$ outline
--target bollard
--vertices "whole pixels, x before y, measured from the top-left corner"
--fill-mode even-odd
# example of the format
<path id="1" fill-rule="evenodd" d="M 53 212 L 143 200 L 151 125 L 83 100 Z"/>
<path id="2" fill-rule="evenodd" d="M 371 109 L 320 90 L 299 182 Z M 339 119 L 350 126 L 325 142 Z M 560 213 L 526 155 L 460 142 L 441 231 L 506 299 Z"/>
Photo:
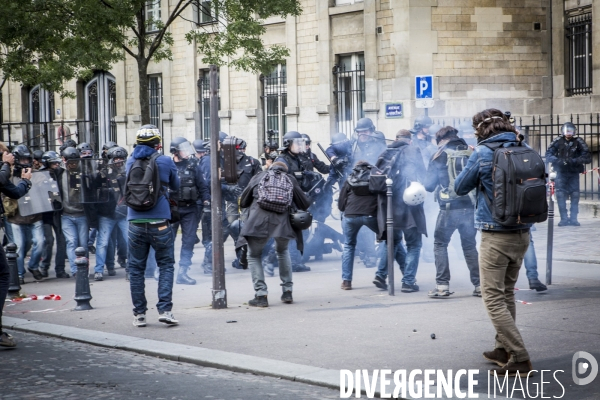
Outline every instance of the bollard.
<path id="1" fill-rule="evenodd" d="M 76 284 L 75 295 L 74 300 L 78 303 L 74 310 L 77 311 L 94 309 L 90 304 L 90 300 L 92 299 L 89 283 L 89 261 L 86 257 L 86 250 L 82 247 L 78 247 L 75 251 L 76 257 L 75 264 L 77 265 Z"/>
<path id="2" fill-rule="evenodd" d="M 6 247 L 6 256 L 10 275 L 8 292 L 13 295 L 15 295 L 19 293 L 21 289 L 18 272 L 17 257 L 18 259 L 17 250 L 17 245 L 14 243 L 8 243 Z"/>
<path id="3" fill-rule="evenodd" d="M 555 191 L 555 182 L 556 174 L 553 170 L 549 174 L 549 189 L 548 212 L 548 218 L 547 241 L 546 270 L 546 285 L 552 285 L 552 264 L 553 242 L 554 218 L 554 202 L 553 198 Z"/>
<path id="4" fill-rule="evenodd" d="M 389 296 L 395 296 L 394 277 L 394 243 L 393 220 L 393 203 L 392 194 L 393 196 L 392 187 L 393 181 L 389 178 L 386 179 L 387 191 L 387 216 L 386 220 L 387 230 L 387 242 L 386 240 L 387 248 L 388 280 L 389 284 L 388 286 Z"/>

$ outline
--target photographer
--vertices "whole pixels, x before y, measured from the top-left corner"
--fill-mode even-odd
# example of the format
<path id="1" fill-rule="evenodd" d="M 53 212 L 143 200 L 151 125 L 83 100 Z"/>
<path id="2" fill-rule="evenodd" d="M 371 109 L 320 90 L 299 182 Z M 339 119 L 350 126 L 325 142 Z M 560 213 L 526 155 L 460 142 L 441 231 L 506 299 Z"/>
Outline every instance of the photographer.
<path id="1" fill-rule="evenodd" d="M 8 197 L 12 199 L 18 199 L 27 193 L 31 186 L 30 177 L 31 179 L 31 170 L 25 170 L 21 171 L 21 180 L 16 186 L 10 181 L 11 173 L 11 167 L 14 163 L 14 156 L 8 150 L 4 144 L 0 143 L 0 151 L 2 155 L 2 165 L 0 168 L 0 191 L 4 197 Z M 4 248 L 0 245 L 0 347 L 15 347 L 17 343 L 15 339 L 6 332 L 2 332 L 1 313 L 7 296 L 9 285 L 9 279 L 10 275 Z M 2 214 L 5 212 L 1 210 Z"/>

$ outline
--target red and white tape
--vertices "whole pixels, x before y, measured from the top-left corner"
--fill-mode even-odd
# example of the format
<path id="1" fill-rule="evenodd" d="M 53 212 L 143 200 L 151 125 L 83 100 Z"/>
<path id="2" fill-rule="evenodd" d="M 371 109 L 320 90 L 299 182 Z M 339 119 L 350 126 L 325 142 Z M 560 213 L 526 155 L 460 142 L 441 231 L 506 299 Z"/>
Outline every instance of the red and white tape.
<path id="1" fill-rule="evenodd" d="M 11 302 L 17 303 L 38 300 L 55 300 L 57 301 L 62 299 L 60 295 L 50 294 L 48 295 L 44 295 L 40 296 L 34 295 L 30 295 L 26 297 L 20 298 L 22 297 L 17 297 L 12 299 Z"/>

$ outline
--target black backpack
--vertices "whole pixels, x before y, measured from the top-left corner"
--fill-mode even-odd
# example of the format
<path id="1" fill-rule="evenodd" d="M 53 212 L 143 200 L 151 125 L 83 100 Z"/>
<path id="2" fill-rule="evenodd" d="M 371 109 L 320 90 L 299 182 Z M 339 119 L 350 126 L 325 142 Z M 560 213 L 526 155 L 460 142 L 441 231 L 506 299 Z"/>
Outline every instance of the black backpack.
<path id="1" fill-rule="evenodd" d="M 486 193 L 482 184 L 480 186 L 495 221 L 504 226 L 516 226 L 520 224 L 546 222 L 548 211 L 546 192 L 545 165 L 540 155 L 532 149 L 526 146 L 518 145 L 507 147 L 502 147 L 503 143 L 491 143 L 484 145 L 494 151 L 494 159 L 492 176 L 494 193 Z"/>
<path id="2" fill-rule="evenodd" d="M 373 194 L 369 188 L 370 178 L 372 166 L 368 165 L 361 165 L 353 167 L 352 173 L 348 176 L 347 181 L 352 191 L 355 195 L 362 196 L 367 196 Z"/>
<path id="3" fill-rule="evenodd" d="M 159 198 L 165 191 L 162 186 L 156 160 L 161 155 L 157 152 L 148 158 L 140 158 L 135 160 L 126 178 L 126 186 L 125 201 L 128 207 L 136 211 L 146 211 L 150 210 L 156 206 Z"/>

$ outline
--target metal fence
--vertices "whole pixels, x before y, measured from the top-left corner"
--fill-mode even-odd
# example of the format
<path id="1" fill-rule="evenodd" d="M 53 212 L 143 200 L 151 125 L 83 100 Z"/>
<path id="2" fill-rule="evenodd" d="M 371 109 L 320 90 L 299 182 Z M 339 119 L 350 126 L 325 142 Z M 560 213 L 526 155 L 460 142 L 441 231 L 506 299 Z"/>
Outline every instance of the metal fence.
<path id="1" fill-rule="evenodd" d="M 210 140 L 210 80 L 208 71 L 205 71 L 203 76 L 200 77 L 197 83 L 198 87 L 199 99 L 200 129 L 200 133 L 202 140 Z M 218 76 L 217 83 L 218 89 L 217 93 L 218 99 L 218 109 L 221 110 L 220 95 L 220 80 Z M 220 131 L 220 118 L 216 122 Z"/>
<path id="2" fill-rule="evenodd" d="M 568 95 L 583 95 L 592 93 L 592 14 L 586 13 L 581 15 L 570 17 L 568 19 L 568 23 L 565 29 L 568 46 L 568 71 L 569 75 L 566 89 Z"/>
<path id="3" fill-rule="evenodd" d="M 354 132 L 355 124 L 359 119 L 364 117 L 363 103 L 365 102 L 365 88 L 364 63 L 358 61 L 354 66 L 346 67 L 346 64 L 338 65 L 334 65 L 333 72 L 336 86 L 334 93 L 337 108 L 336 113 L 336 119 L 338 131 L 344 133 L 350 138 Z"/>
<path id="4" fill-rule="evenodd" d="M 148 80 L 149 107 L 150 119 L 150 124 L 154 125 L 158 127 L 162 125 L 160 123 L 161 119 L 161 114 L 163 110 L 163 105 L 162 78 L 161 76 L 150 76 Z"/>
<path id="5" fill-rule="evenodd" d="M 541 117 L 534 117 L 518 118 L 519 125 L 527 143 L 537 151 L 545 158 L 546 151 L 553 140 L 561 134 L 560 129 L 562 124 L 569 121 L 573 123 L 577 128 L 578 134 L 587 144 L 592 155 L 592 163 L 585 165 L 585 170 L 590 170 L 594 168 L 600 167 L 600 114 L 591 114 L 589 115 L 572 115 L 566 119 L 562 119 L 558 116 L 550 118 L 548 122 L 543 122 Z M 580 177 L 581 197 L 588 200 L 600 200 L 600 181 L 597 169 L 596 171 L 583 174 Z"/>
<path id="6" fill-rule="evenodd" d="M 281 138 L 287 131 L 287 116 L 285 112 L 287 105 L 287 78 L 286 65 L 282 64 L 275 68 L 271 74 L 265 76 L 261 75 L 260 80 L 263 86 L 262 90 L 263 92 L 261 98 L 263 102 L 264 120 L 264 141 L 268 140 L 270 131 L 275 132 L 270 135 L 271 140 L 281 145 Z"/>

